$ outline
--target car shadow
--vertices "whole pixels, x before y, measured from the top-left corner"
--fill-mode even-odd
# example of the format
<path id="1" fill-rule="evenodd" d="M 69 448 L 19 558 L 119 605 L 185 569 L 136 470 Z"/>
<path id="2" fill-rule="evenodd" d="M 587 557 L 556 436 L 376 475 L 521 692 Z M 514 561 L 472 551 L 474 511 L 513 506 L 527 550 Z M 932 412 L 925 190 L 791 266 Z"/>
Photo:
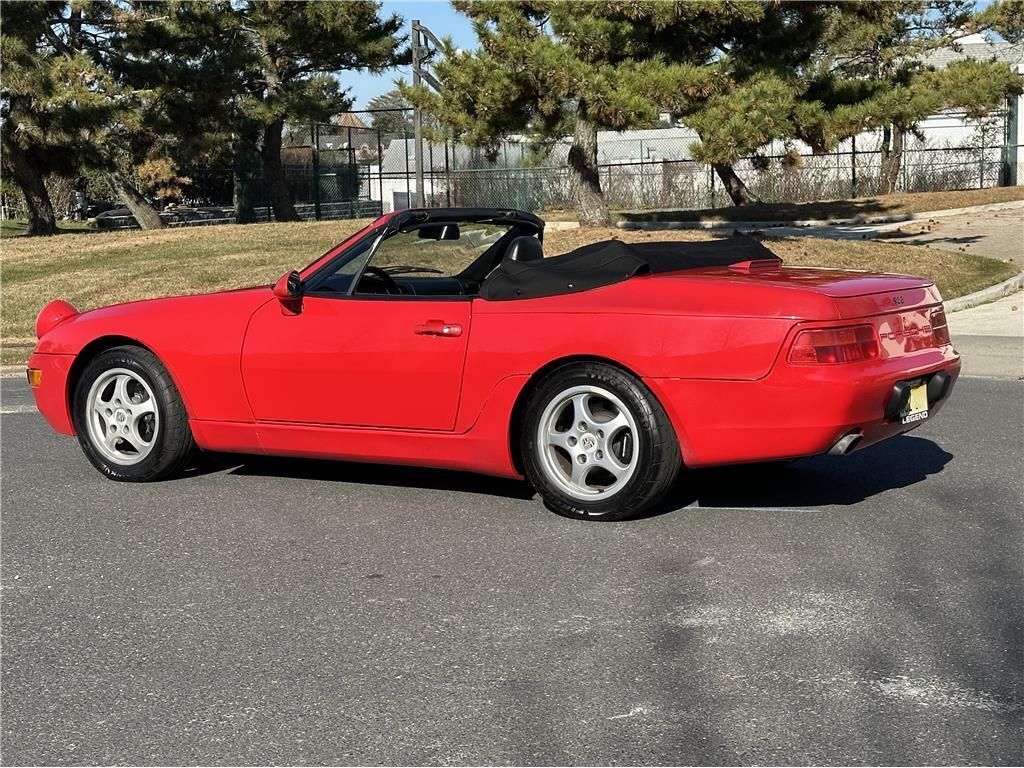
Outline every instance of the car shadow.
<path id="1" fill-rule="evenodd" d="M 943 470 L 953 456 L 929 439 L 902 435 L 846 456 L 819 456 L 803 459 L 787 464 L 756 464 L 685 470 L 670 495 L 651 515 L 658 515 L 693 506 L 712 508 L 809 510 L 829 505 L 850 506 L 884 492 L 914 485 Z"/>
<path id="2" fill-rule="evenodd" d="M 902 435 L 844 457 L 821 456 L 804 459 L 782 466 L 754 464 L 700 469 L 684 469 L 677 484 L 661 504 L 636 520 L 652 518 L 693 506 L 707 508 L 812 510 L 826 505 L 850 506 L 887 491 L 914 485 L 941 471 L 954 456 L 927 439 Z M 205 454 L 200 462 L 185 475 L 192 476 L 221 472 L 243 477 L 273 477 L 301 480 L 456 491 L 528 500 L 536 495 L 527 482 L 449 470 L 322 460 L 215 454 Z"/>
<path id="3" fill-rule="evenodd" d="M 524 481 L 486 476 L 467 472 L 429 468 L 310 459 L 299 459 L 252 456 L 239 463 L 236 457 L 230 475 L 278 477 L 300 480 L 313 480 L 365 485 L 391 486 L 476 493 L 522 499 L 530 499 L 535 495 L 532 487 Z"/>

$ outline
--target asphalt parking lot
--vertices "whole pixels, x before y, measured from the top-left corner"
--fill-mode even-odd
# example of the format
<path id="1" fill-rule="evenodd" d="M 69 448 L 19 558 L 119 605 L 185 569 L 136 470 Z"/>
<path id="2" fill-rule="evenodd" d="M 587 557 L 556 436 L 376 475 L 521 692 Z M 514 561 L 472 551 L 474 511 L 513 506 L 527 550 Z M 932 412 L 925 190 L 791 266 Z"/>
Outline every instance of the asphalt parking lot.
<path id="1" fill-rule="evenodd" d="M 193 476 L 146 486 L 110 483 L 89 467 L 73 439 L 58 437 L 25 405 L 29 396 L 21 381 L 2 382 L 2 760 L 4 764 L 483 763 L 1020 764 L 1024 759 L 1024 457 L 1024 382 L 963 378 L 945 411 L 913 433 L 845 458 L 819 457 L 775 471 L 739 468 L 688 473 L 662 514 L 627 523 L 583 524 L 547 513 L 522 484 L 453 473 L 327 463 L 245 459 L 215 461 Z"/>

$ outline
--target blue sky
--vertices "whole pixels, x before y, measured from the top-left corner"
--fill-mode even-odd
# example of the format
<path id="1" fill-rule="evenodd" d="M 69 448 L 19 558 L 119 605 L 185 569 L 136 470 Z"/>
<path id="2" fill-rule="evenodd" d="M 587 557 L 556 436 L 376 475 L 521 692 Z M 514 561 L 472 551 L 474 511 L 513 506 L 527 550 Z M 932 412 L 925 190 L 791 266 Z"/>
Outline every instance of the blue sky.
<path id="1" fill-rule="evenodd" d="M 449 3 L 433 0 L 408 0 L 401 2 L 385 0 L 382 4 L 382 15 L 396 13 L 403 18 L 407 35 L 413 19 L 418 19 L 440 38 L 451 36 L 458 46 L 468 48 L 475 47 L 476 38 L 471 25 L 466 17 L 456 12 Z M 412 80 L 408 66 L 376 75 L 365 73 L 343 73 L 339 79 L 348 88 L 355 101 L 354 109 L 364 109 L 368 100 L 392 88 L 394 79 L 402 77 L 407 81 Z"/>

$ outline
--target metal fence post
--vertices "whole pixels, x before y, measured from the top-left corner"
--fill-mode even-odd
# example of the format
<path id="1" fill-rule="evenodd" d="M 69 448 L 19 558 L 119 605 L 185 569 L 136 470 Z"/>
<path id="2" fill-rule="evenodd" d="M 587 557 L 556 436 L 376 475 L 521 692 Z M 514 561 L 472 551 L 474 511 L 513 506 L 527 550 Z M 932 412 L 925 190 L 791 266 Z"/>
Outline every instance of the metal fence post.
<path id="1" fill-rule="evenodd" d="M 450 173 L 448 147 L 448 140 L 446 136 L 444 144 L 445 156 L 445 180 L 446 202 L 446 206 L 451 207 L 451 192 Z"/>
<path id="2" fill-rule="evenodd" d="M 347 130 L 348 166 L 348 183 L 356 182 L 356 187 L 358 190 L 358 167 L 356 161 L 355 148 L 353 147 L 352 134 L 352 127 L 348 126 Z"/>
<path id="3" fill-rule="evenodd" d="M 856 198 L 858 194 L 857 163 L 857 158 L 856 135 L 851 138 L 851 183 L 852 197 Z"/>
<path id="4" fill-rule="evenodd" d="M 979 156 L 979 189 L 983 189 L 985 186 L 985 168 L 986 146 L 986 126 L 983 118 L 980 125 L 981 145 Z"/>
<path id="5" fill-rule="evenodd" d="M 381 130 L 378 128 L 376 132 L 377 137 L 378 165 L 378 178 L 381 208 L 381 212 L 383 215 L 384 199 L 383 173 L 384 171 L 383 167 L 384 155 L 382 141 Z M 368 182 L 368 190 L 371 189 Z"/>
<path id="6" fill-rule="evenodd" d="M 319 148 L 319 123 L 314 122 L 312 128 L 312 162 L 313 188 L 312 192 L 314 205 L 314 216 L 317 221 L 321 220 L 322 211 L 321 206 L 320 189 Z"/>
<path id="7" fill-rule="evenodd" d="M 408 155 L 408 134 L 403 125 L 403 140 L 405 159 L 405 174 L 407 193 L 406 208 L 412 208 L 413 206 L 411 197 L 410 180 L 410 171 Z"/>
<path id="8" fill-rule="evenodd" d="M 434 205 L 432 199 L 435 193 L 436 180 L 435 175 L 435 170 L 433 156 L 433 140 L 427 142 L 428 150 L 428 156 L 431 193 L 431 199 L 430 206 Z M 424 201 L 428 199 L 424 191 Z M 428 207 L 426 204 L 424 207 Z"/>

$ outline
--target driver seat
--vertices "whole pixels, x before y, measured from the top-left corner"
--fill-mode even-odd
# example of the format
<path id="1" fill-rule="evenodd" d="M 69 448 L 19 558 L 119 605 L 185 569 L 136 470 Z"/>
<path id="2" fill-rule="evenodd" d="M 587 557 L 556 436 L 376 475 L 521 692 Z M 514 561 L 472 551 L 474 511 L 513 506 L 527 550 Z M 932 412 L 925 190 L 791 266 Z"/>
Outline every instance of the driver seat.
<path id="1" fill-rule="evenodd" d="M 518 262 L 527 262 L 540 260 L 544 259 L 541 241 L 532 236 L 520 236 L 511 241 L 508 246 L 504 258 L 510 260 Z"/>

